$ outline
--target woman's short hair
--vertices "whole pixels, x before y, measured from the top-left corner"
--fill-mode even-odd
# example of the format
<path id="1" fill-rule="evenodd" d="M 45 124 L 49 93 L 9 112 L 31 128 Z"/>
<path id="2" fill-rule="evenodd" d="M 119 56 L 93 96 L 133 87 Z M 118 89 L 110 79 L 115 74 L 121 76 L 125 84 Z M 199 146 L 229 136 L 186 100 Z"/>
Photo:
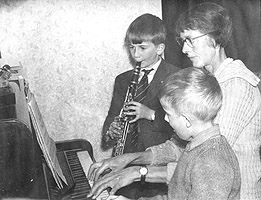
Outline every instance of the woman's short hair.
<path id="1" fill-rule="evenodd" d="M 177 72 L 169 76 L 164 82 L 160 91 L 159 99 L 175 110 L 175 112 L 179 114 L 183 113 L 187 113 L 191 114 L 199 119 L 203 121 L 213 120 L 216 116 L 221 106 L 222 102 L 222 94 L 220 86 L 216 78 L 211 74 L 203 69 L 192 67 L 188 67 Z"/>
<path id="2" fill-rule="evenodd" d="M 187 11 L 181 14 L 176 24 L 176 31 L 178 35 L 185 30 L 197 30 L 203 33 L 209 33 L 209 35 L 215 39 L 216 43 L 220 45 L 221 47 L 225 47 L 230 39 L 232 32 L 232 21 L 227 10 L 223 7 L 215 3 L 205 2 L 207 3 L 202 3 L 194 6 Z"/>
<path id="3" fill-rule="evenodd" d="M 166 29 L 164 24 L 162 20 L 158 17 L 154 15 L 147 13 L 136 18 L 129 26 L 127 30 L 124 43 L 127 45 L 131 44 L 131 43 L 135 44 L 139 44 L 143 42 L 144 41 L 151 41 L 153 44 L 158 45 L 162 43 L 165 44 L 166 36 Z"/>

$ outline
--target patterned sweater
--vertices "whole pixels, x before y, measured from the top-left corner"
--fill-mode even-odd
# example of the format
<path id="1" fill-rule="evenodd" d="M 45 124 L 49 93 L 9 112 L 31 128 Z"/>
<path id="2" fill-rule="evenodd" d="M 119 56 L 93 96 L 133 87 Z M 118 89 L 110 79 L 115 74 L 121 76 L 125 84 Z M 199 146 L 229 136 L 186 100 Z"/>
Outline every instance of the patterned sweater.
<path id="1" fill-rule="evenodd" d="M 242 184 L 241 185 L 241 193 L 240 195 L 242 200 L 256 200 L 261 199 L 261 164 L 259 154 L 259 148 L 261 145 L 261 101 L 260 92 L 257 86 L 260 80 L 249 70 L 245 66 L 242 61 L 229 58 L 227 58 L 214 74 L 218 81 L 221 87 L 223 95 L 223 100 L 221 109 L 216 118 L 215 123 L 219 124 L 220 128 L 221 134 L 225 136 L 235 152 L 239 162 L 240 167 Z M 160 145 L 152 147 L 151 149 L 153 153 L 153 161 L 152 165 L 162 164 L 177 161 L 182 151 L 171 141 L 168 141 Z"/>
<path id="2" fill-rule="evenodd" d="M 240 171 L 238 161 L 234 152 L 224 136 L 219 134 L 219 127 L 216 126 L 202 132 L 192 141 L 187 146 L 180 158 L 173 176 L 168 186 L 168 196 L 158 196 L 151 198 L 140 198 L 140 200 L 150 199 L 161 200 L 159 199 L 182 200 L 186 199 L 205 200 L 219 200 L 223 199 L 230 200 L 235 200 L 240 198 Z"/>

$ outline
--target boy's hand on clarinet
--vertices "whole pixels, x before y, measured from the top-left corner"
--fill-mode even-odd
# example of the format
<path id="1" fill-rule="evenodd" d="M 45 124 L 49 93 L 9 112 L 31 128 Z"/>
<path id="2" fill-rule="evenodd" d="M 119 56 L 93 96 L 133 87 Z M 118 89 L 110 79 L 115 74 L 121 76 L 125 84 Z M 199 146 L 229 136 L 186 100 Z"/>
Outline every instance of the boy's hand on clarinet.
<path id="1" fill-rule="evenodd" d="M 113 121 L 110 125 L 108 131 L 106 132 L 105 139 L 106 142 L 113 139 L 117 139 L 122 137 L 124 129 L 124 119 L 122 117 L 118 116 L 116 116 Z"/>
<path id="2" fill-rule="evenodd" d="M 127 103 L 126 103 L 124 107 L 123 114 L 131 119 L 129 122 L 129 123 L 133 123 L 140 119 L 144 118 L 142 119 L 152 120 L 152 117 L 151 117 L 155 112 L 155 111 L 140 103 L 135 101 L 131 101 Z M 124 124 L 125 122 L 123 117 L 117 116 L 116 116 L 113 121 L 110 125 L 108 130 L 106 133 L 105 137 L 105 141 L 107 142 L 113 139 L 117 139 L 122 137 L 124 130 Z"/>
<path id="3" fill-rule="evenodd" d="M 130 120 L 129 123 L 131 123 L 135 122 L 139 119 L 144 119 L 151 120 L 151 116 L 153 115 L 155 111 L 140 103 L 135 101 L 131 101 L 125 104 L 127 105 L 124 108 L 124 114 L 128 116 L 134 116 L 134 119 Z"/>

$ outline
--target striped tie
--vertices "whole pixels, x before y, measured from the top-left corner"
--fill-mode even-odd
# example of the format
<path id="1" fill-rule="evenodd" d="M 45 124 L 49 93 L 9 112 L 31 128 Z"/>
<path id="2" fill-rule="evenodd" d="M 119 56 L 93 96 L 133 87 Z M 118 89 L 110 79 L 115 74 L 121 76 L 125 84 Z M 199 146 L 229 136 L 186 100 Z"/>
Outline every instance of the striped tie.
<path id="1" fill-rule="evenodd" d="M 148 80 L 148 76 L 147 75 L 154 69 L 147 70 L 143 69 L 145 70 L 141 70 L 145 73 L 144 74 L 142 78 L 139 83 L 138 82 L 136 94 L 134 98 L 134 101 L 142 103 L 146 96 L 149 86 Z M 138 144 L 138 122 L 136 122 L 131 124 L 132 128 L 131 129 L 132 131 L 128 134 L 132 137 L 131 140 L 131 145 L 136 148 Z"/>
<path id="2" fill-rule="evenodd" d="M 145 70 L 141 70 L 145 73 L 144 74 L 142 78 L 138 84 L 137 87 L 136 96 L 135 94 L 134 100 L 138 102 L 143 102 L 143 101 L 146 96 L 147 91 L 149 87 L 148 81 L 148 77 L 147 75 L 154 69 L 147 70 L 143 69 Z"/>

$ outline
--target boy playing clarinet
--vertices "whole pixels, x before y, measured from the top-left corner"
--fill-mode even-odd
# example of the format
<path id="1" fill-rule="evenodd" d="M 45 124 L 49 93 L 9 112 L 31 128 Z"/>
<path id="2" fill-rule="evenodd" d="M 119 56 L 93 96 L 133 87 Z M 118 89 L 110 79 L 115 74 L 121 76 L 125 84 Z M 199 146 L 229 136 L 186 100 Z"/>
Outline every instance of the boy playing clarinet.
<path id="1" fill-rule="evenodd" d="M 137 62 L 141 64 L 141 69 L 138 81 L 139 83 L 146 72 L 143 70 L 149 70 L 147 77 L 147 84 L 145 91 L 146 95 L 141 99 L 137 100 L 138 98 L 126 103 L 125 100 L 126 94 L 133 74 L 133 70 L 126 71 L 116 77 L 114 87 L 111 103 L 108 113 L 103 126 L 102 137 L 102 146 L 104 150 L 112 147 L 117 139 L 121 137 L 123 133 L 121 126 L 122 124 L 119 120 L 119 115 L 122 109 L 125 116 L 135 116 L 129 121 L 130 127 L 126 139 L 123 153 L 140 152 L 151 146 L 160 144 L 169 139 L 173 134 L 172 129 L 164 119 L 165 114 L 158 98 L 158 94 L 163 80 L 170 74 L 178 71 L 178 68 L 166 62 L 162 57 L 165 48 L 166 30 L 161 19 L 151 14 L 143 14 L 134 20 L 129 26 L 126 33 L 124 44 L 129 55 L 130 60 L 135 66 Z M 167 187 L 163 184 L 146 184 L 142 186 L 137 182 L 126 188 L 121 189 L 122 193 L 121 194 L 130 198 L 137 198 L 141 196 L 153 196 L 157 194 L 162 194 L 167 192 Z"/>

